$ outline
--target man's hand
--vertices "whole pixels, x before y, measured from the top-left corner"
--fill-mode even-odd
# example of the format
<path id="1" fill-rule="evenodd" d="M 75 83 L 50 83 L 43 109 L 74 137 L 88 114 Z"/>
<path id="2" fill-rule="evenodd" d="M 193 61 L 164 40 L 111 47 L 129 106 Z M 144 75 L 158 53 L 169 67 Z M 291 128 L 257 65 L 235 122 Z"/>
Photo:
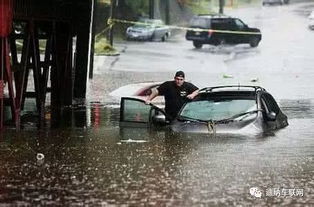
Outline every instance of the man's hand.
<path id="1" fill-rule="evenodd" d="M 145 101 L 146 106 L 147 105 L 151 104 L 151 100 L 147 99 Z"/>
<path id="2" fill-rule="evenodd" d="M 151 105 L 151 100 L 153 100 L 158 94 L 158 90 L 155 88 L 151 89 L 151 91 L 152 92 L 145 100 L 145 104 L 149 105 L 150 103 Z"/>
<path id="3" fill-rule="evenodd" d="M 194 92 L 186 96 L 187 98 L 191 100 L 195 98 L 194 97 L 198 95 L 199 90 L 195 90 Z"/>
<path id="4" fill-rule="evenodd" d="M 191 94 L 190 94 L 185 97 L 191 100 L 195 97 Z"/>

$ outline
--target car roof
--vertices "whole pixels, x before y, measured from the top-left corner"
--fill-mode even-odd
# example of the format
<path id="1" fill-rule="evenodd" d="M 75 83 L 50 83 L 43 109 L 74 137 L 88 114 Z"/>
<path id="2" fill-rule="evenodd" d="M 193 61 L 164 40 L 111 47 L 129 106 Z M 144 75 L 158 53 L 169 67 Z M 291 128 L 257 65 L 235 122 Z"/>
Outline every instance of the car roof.
<path id="1" fill-rule="evenodd" d="M 266 92 L 267 91 L 263 88 L 259 86 L 238 85 L 227 85 L 229 86 L 225 86 L 207 87 L 199 90 L 199 97 L 200 99 L 208 97 L 225 98 L 236 98 L 234 97 L 241 98 L 246 98 L 255 99 L 258 92 L 262 91 Z"/>
<path id="2" fill-rule="evenodd" d="M 221 14 L 199 14 L 193 17 L 207 18 L 210 19 L 215 18 L 219 18 L 224 19 L 231 18 L 233 17 Z"/>
<path id="3" fill-rule="evenodd" d="M 201 89 L 200 88 L 200 92 L 207 92 L 224 91 L 255 91 L 255 92 L 260 90 L 262 91 L 266 91 L 265 89 L 259 86 L 243 85 L 225 85 L 223 86 L 206 87 Z"/>
<path id="4" fill-rule="evenodd" d="M 140 18 L 139 20 L 140 22 L 149 23 L 162 23 L 164 22 L 160 19 L 156 19 L 144 18 Z"/>

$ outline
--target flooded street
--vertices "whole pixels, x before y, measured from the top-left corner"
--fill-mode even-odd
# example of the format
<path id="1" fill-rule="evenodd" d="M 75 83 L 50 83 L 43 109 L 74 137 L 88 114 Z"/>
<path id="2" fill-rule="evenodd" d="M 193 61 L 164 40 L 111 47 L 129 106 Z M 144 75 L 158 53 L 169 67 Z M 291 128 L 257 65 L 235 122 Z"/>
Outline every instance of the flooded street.
<path id="1" fill-rule="evenodd" d="M 299 110 L 299 104 L 292 101 L 281 102 L 284 110 L 290 119 L 288 127 L 273 134 L 256 136 L 217 135 L 213 136 L 202 134 L 173 135 L 166 130 L 158 130 L 142 128 L 119 128 L 118 109 L 109 108 L 103 105 L 92 106 L 86 111 L 89 117 L 83 117 L 81 110 L 74 110 L 72 115 L 74 121 L 84 127 L 69 127 L 47 130 L 24 130 L 17 135 L 14 131 L 8 130 L 1 140 L 0 147 L 1 162 L 0 169 L 0 200 L 2 204 L 29 205 L 51 205 L 55 206 L 74 205 L 80 205 L 105 206 L 110 204 L 123 205 L 154 205 L 169 206 L 214 205 L 219 206 L 242 205 L 310 205 L 313 201 L 313 170 L 314 142 L 312 138 L 314 118 L 313 106 L 309 103 L 304 103 L 303 108 Z M 258 187 L 263 193 L 262 198 L 256 198 L 249 194 L 251 187 Z M 283 189 L 302 189 L 302 194 L 290 196 L 284 193 Z M 280 195 L 265 195 L 269 189 L 280 189 Z M 86 118 L 91 123 L 79 123 Z"/>
<path id="2" fill-rule="evenodd" d="M 118 43 L 117 47 L 125 51 L 118 57 L 108 57 L 95 65 L 94 79 L 90 81 L 87 105 L 78 106 L 65 110 L 64 115 L 55 128 L 50 127 L 50 120 L 48 115 L 46 128 L 38 129 L 33 121 L 24 121 L 23 129 L 19 132 L 9 128 L 0 135 L 0 206 L 198 206 L 314 206 L 314 109 L 313 58 L 308 56 L 313 47 L 305 41 L 313 42 L 314 33 L 304 29 L 304 38 L 298 37 L 292 41 L 301 41 L 302 45 L 296 46 L 281 44 L 272 48 L 268 40 L 274 42 L 271 35 L 274 30 L 265 30 L 265 37 L 258 48 L 249 48 L 245 46 L 229 47 L 218 49 L 210 47 L 197 51 L 181 37 L 165 43 L 154 42 L 144 43 Z M 119 127 L 119 97 L 108 96 L 110 92 L 124 85 L 139 82 L 168 80 L 179 67 L 185 70 L 188 78 L 200 86 L 209 86 L 238 83 L 260 85 L 272 92 L 282 110 L 288 117 L 289 126 L 276 132 L 257 136 L 245 135 L 174 134 L 166 129 Z M 288 17 L 295 16 L 294 7 L 289 5 L 280 12 Z M 275 8 L 266 8 L 277 19 Z M 300 27 L 303 17 L 298 16 L 295 20 Z M 259 27 L 266 22 L 257 21 Z M 291 37 L 286 32 L 283 39 Z M 288 28 L 288 32 L 296 28 Z M 251 24 L 257 20 L 253 18 Z"/>

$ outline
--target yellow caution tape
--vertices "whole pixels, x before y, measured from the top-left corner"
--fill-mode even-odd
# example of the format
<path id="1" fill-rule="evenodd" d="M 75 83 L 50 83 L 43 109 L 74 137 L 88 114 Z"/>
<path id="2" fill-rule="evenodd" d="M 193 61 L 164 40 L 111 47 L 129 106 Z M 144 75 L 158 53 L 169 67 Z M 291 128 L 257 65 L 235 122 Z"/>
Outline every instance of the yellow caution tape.
<path id="1" fill-rule="evenodd" d="M 262 33 L 258 32 L 251 32 L 241 31 L 223 30 L 205 29 L 196 28 L 184 27 L 172 25 L 156 25 L 159 26 L 166 26 L 172 29 L 176 29 L 193 31 L 198 32 L 210 32 L 214 33 L 214 32 L 219 33 L 223 33 L 240 34 L 254 34 L 258 35 Z M 109 18 L 107 22 L 110 26 L 114 26 L 112 25 L 116 22 L 117 23 L 134 24 L 149 25 L 147 26 L 152 25 L 152 24 L 144 22 L 134 21 L 125 20 L 117 19 L 111 19 Z"/>
<path id="2" fill-rule="evenodd" d="M 95 36 L 96 39 L 106 32 L 108 30 L 112 28 L 114 24 L 114 21 L 113 23 L 112 19 L 108 18 L 107 23 L 108 26 L 105 28 Z"/>

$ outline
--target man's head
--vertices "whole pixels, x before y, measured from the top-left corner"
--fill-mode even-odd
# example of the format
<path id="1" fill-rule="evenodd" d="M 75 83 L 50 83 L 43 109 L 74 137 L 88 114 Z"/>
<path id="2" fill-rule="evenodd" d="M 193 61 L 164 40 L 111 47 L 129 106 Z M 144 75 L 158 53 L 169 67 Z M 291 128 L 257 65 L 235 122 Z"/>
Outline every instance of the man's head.
<path id="1" fill-rule="evenodd" d="M 184 82 L 185 78 L 185 75 L 183 71 L 177 71 L 174 78 L 175 82 L 177 86 L 182 86 Z"/>

